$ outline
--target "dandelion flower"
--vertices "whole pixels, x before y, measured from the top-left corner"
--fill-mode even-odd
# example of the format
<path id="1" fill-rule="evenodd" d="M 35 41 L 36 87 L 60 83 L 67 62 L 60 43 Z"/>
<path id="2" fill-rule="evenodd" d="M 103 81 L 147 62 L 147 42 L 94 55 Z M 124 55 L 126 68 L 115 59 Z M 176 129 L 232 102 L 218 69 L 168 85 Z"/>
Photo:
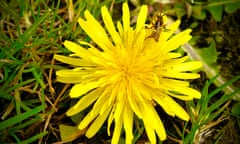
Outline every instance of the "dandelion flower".
<path id="1" fill-rule="evenodd" d="M 199 74 L 191 72 L 203 66 L 199 61 L 189 61 L 187 57 L 173 51 L 191 39 L 190 29 L 185 30 L 177 34 L 174 34 L 181 21 L 177 21 L 166 27 L 168 31 L 162 31 L 158 40 L 150 37 L 154 30 L 147 28 L 145 22 L 147 15 L 147 6 L 142 6 L 135 27 L 130 26 L 130 14 L 128 6 L 125 2 L 123 8 L 122 23 L 118 22 L 116 27 L 115 27 L 109 12 L 104 5 L 101 9 L 101 13 L 105 28 L 86 10 L 85 15 L 86 20 L 79 18 L 78 22 L 83 30 L 86 32 L 96 45 L 81 41 L 78 44 L 70 41 L 65 41 L 63 45 L 73 53 L 69 56 L 55 55 L 56 60 L 72 65 L 73 69 L 58 70 L 56 73 L 58 81 L 66 83 L 73 83 L 74 85 L 70 92 L 70 97 L 80 99 L 76 104 L 67 111 L 67 115 L 71 116 L 76 114 L 91 106 L 91 109 L 78 126 L 81 130 L 88 127 L 85 135 L 89 138 L 93 137 L 101 127 L 106 120 L 107 122 L 107 131 L 110 136 L 110 127 L 114 122 L 114 128 L 112 136 L 112 143 L 117 144 L 121 135 L 123 129 L 125 132 L 125 144 L 131 144 L 133 139 L 133 130 L 134 116 L 142 120 L 148 137 L 150 142 L 154 144 L 157 140 L 156 135 L 161 140 L 166 140 L 166 133 L 162 122 L 154 107 L 156 104 L 160 105 L 167 114 L 171 116 L 175 116 L 188 122 L 189 116 L 185 110 L 178 104 L 174 101 L 174 97 L 181 100 L 191 100 L 194 98 L 200 98 L 200 94 L 197 90 L 190 88 L 187 79 L 194 79 L 199 78 Z"/>

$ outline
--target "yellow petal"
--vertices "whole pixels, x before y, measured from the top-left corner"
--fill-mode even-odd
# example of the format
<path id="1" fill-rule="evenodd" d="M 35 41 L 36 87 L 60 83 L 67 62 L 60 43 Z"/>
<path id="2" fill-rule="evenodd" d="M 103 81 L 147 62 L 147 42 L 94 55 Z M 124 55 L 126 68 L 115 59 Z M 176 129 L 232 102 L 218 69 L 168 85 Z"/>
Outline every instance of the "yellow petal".
<path id="1" fill-rule="evenodd" d="M 98 30 L 94 32 L 96 33 L 94 34 L 101 34 L 99 35 L 104 36 L 103 39 L 109 38 L 108 37 L 104 29 L 100 23 L 98 23 L 100 22 L 96 20 L 88 10 L 87 9 L 84 13 L 86 20 L 87 24 L 90 24 L 89 27 L 90 25 L 90 28 L 87 29 Z M 92 26 L 96 26 L 95 27 L 91 27 Z M 91 35 L 92 34 L 88 35 L 91 36 Z"/>
<path id="2" fill-rule="evenodd" d="M 119 34 L 122 39 L 123 37 L 123 33 L 124 33 L 122 24 L 118 21 L 117 24 L 117 29 Z"/>
<path id="3" fill-rule="evenodd" d="M 82 78 L 85 74 L 86 75 L 90 73 L 86 71 L 82 71 L 66 70 L 60 70 L 56 72 L 57 78 L 57 79 L 59 82 L 70 83 L 78 83 L 83 82 L 84 79 Z"/>
<path id="4" fill-rule="evenodd" d="M 144 123 L 146 123 L 148 127 L 150 127 L 156 131 L 160 139 L 161 140 L 165 140 L 166 138 L 166 133 L 163 125 L 160 119 L 153 106 L 154 105 L 148 104 L 150 103 L 146 103 L 144 104 L 143 102 L 143 107 L 142 111 L 144 112 L 144 119 L 143 117 Z M 152 137 L 152 141 L 155 141 L 155 137 L 154 140 Z"/>
<path id="5" fill-rule="evenodd" d="M 182 56 L 182 54 L 178 53 L 170 52 L 172 53 L 167 53 L 167 57 L 172 58 L 170 59 L 177 58 L 178 58 Z"/>
<path id="6" fill-rule="evenodd" d="M 133 41 L 135 41 L 133 46 L 131 45 L 130 44 L 129 53 L 131 52 L 132 56 L 132 58 L 135 58 L 139 56 L 139 54 L 141 54 L 144 48 L 144 44 L 145 36 L 146 35 L 145 30 L 142 30 L 138 32 L 135 37 L 132 37 Z"/>
<path id="7" fill-rule="evenodd" d="M 106 52 L 113 48 L 113 46 L 106 33 L 104 29 L 92 16 L 87 10 L 85 13 L 85 17 L 87 18 L 87 22 L 80 18 L 79 17 L 78 22 L 83 30 L 85 31 L 94 42 L 96 42 L 96 44 Z"/>
<path id="8" fill-rule="evenodd" d="M 178 20 L 176 21 L 170 25 L 166 27 L 167 31 L 165 32 L 166 31 L 161 32 L 161 33 L 158 44 L 161 45 L 163 45 L 161 44 L 169 39 L 169 38 L 173 33 L 174 32 L 175 32 L 180 24 L 180 21 Z"/>
<path id="9" fill-rule="evenodd" d="M 182 73 L 176 72 L 168 71 L 163 73 L 162 72 L 162 76 L 170 78 L 185 79 L 195 79 L 200 77 L 200 75 L 196 73 Z"/>
<path id="10" fill-rule="evenodd" d="M 163 62 L 166 62 L 164 63 L 163 64 L 163 69 L 167 69 L 168 68 L 172 69 L 176 64 L 180 64 L 184 62 L 190 58 L 187 56 L 183 56 L 183 57 L 175 59 L 169 59 Z"/>
<path id="11" fill-rule="evenodd" d="M 133 112 L 129 106 L 128 104 L 127 104 L 124 109 L 123 116 L 123 121 L 125 132 L 125 138 L 126 136 L 125 141 L 125 143 L 128 144 L 132 144 L 133 134 L 132 135 L 133 127 Z"/>
<path id="12" fill-rule="evenodd" d="M 115 104 L 112 106 L 112 109 L 109 115 L 107 125 L 107 133 L 109 137 L 110 135 L 110 128 L 114 118 Z"/>
<path id="13" fill-rule="evenodd" d="M 125 44 L 121 47 L 119 47 L 119 50 L 123 51 L 121 52 L 123 53 L 119 53 L 122 54 L 125 58 L 129 52 L 130 54 L 131 52 L 134 47 L 133 43 L 134 44 L 136 44 L 132 41 L 135 41 L 134 31 L 132 29 L 128 29 L 128 31 L 124 33 L 124 35 L 123 39 L 124 43 L 122 44 Z"/>
<path id="14" fill-rule="evenodd" d="M 189 86 L 189 82 L 185 81 L 172 79 L 165 78 L 160 80 L 163 81 L 165 83 L 167 83 L 175 86 L 188 87 Z"/>
<path id="15" fill-rule="evenodd" d="M 141 118 L 143 117 L 143 115 L 140 109 L 140 105 L 139 102 L 135 101 L 135 99 L 131 96 L 128 97 L 129 103 L 130 105 L 133 110 L 138 117 Z"/>
<path id="16" fill-rule="evenodd" d="M 68 49 L 73 52 L 77 55 L 83 59 L 88 60 L 90 60 L 91 54 L 89 51 L 77 44 L 73 42 L 69 41 L 65 40 L 67 41 L 64 41 L 64 46 Z"/>
<path id="17" fill-rule="evenodd" d="M 131 82 L 133 91 L 134 91 L 134 95 L 136 98 L 135 99 L 141 102 L 144 101 L 144 100 L 141 93 L 140 92 L 139 87 L 140 89 L 140 85 L 136 82 Z"/>
<path id="18" fill-rule="evenodd" d="M 81 96 L 91 90 L 98 87 L 99 86 L 98 82 L 89 82 L 85 84 L 80 83 L 82 84 L 75 84 L 72 88 L 70 92 L 70 96 L 73 98 L 75 98 Z"/>
<path id="19" fill-rule="evenodd" d="M 92 56 L 91 59 L 93 62 L 99 65 L 105 65 L 106 63 L 105 59 L 100 58 L 102 57 Z"/>
<path id="20" fill-rule="evenodd" d="M 145 27 L 145 23 L 147 15 L 147 6 L 145 5 L 141 7 L 140 12 L 138 16 L 137 22 L 136 29 L 137 32 L 144 28 Z"/>
<path id="21" fill-rule="evenodd" d="M 111 89 L 107 88 L 105 89 L 103 89 L 102 94 L 101 92 L 100 96 L 94 105 L 92 109 L 94 111 L 96 110 L 94 109 L 99 109 L 100 111 L 100 113 L 98 114 L 102 115 L 106 109 L 107 109 L 111 108 L 113 104 L 111 102 L 111 105 L 107 105 L 106 102 L 109 98 L 108 99 L 109 95 L 110 91 L 111 93 Z"/>
<path id="22" fill-rule="evenodd" d="M 111 109 L 110 108 L 106 110 L 103 114 L 98 116 L 90 126 L 86 133 L 86 136 L 89 138 L 93 137 L 101 127 L 105 121 Z"/>
<path id="23" fill-rule="evenodd" d="M 123 19 L 123 28 L 124 32 L 127 32 L 130 26 L 130 14 L 129 10 L 128 5 L 127 3 L 124 3 L 122 8 L 123 12 L 122 21 Z"/>
<path id="24" fill-rule="evenodd" d="M 123 118 L 121 118 L 123 111 L 123 110 L 125 103 L 118 102 L 116 105 L 115 114 L 114 113 L 114 118 L 116 122 L 120 120 L 121 119 Z"/>
<path id="25" fill-rule="evenodd" d="M 143 116 L 142 111 L 140 109 L 140 104 L 138 100 L 137 102 L 135 96 L 134 98 L 135 95 L 133 90 L 132 87 L 128 86 L 130 88 L 126 89 L 126 94 L 127 92 L 129 96 L 127 96 L 127 98 L 132 109 L 139 118 L 142 118 Z"/>
<path id="26" fill-rule="evenodd" d="M 118 144 L 119 139 L 121 132 L 123 121 L 123 119 L 121 118 L 117 121 L 115 121 L 115 126 L 112 138 L 111 143 L 114 144 Z"/>
<path id="27" fill-rule="evenodd" d="M 165 43 L 165 49 L 168 53 L 169 52 L 178 48 L 182 45 L 188 42 L 192 37 L 190 34 L 191 30 L 189 29 L 186 30 L 181 32 L 174 36 L 169 40 Z"/>
<path id="28" fill-rule="evenodd" d="M 158 125 L 157 126 L 155 130 L 157 134 L 161 141 L 165 140 L 167 137 L 165 129 L 162 122 L 157 113 L 153 107 L 151 107 L 153 114 L 154 118 L 155 118 Z"/>
<path id="29" fill-rule="evenodd" d="M 202 63 L 199 61 L 191 61 L 189 62 L 182 63 L 180 64 L 176 64 L 173 68 L 172 70 L 181 72 L 184 71 L 190 71 L 198 69 L 202 67 Z"/>
<path id="30" fill-rule="evenodd" d="M 61 62 L 76 66 L 96 66 L 96 64 L 92 63 L 89 61 L 87 61 L 83 59 L 70 57 L 59 55 L 55 54 L 57 55 L 54 55 L 54 59 L 55 59 Z"/>
<path id="31" fill-rule="evenodd" d="M 168 95 L 173 97 L 176 98 L 181 99 L 179 100 L 189 101 L 193 99 L 193 98 L 195 98 L 188 95 L 189 96 L 185 95 L 176 94 L 171 92 L 167 92 Z"/>
<path id="32" fill-rule="evenodd" d="M 168 103 L 165 103 L 165 101 L 163 101 L 163 97 L 165 97 L 165 95 L 157 94 L 159 95 L 153 95 L 153 99 L 160 105 L 167 114 L 171 116 L 175 116 L 175 115 L 174 111 Z"/>
<path id="33" fill-rule="evenodd" d="M 119 44 L 121 43 L 121 39 L 118 33 L 117 33 L 111 17 L 106 7 L 105 6 L 101 8 L 101 12 L 103 20 L 107 29 L 113 40 L 115 44 Z"/>
<path id="34" fill-rule="evenodd" d="M 201 93 L 198 91 L 192 88 L 184 86 L 180 86 L 173 83 L 162 83 L 163 88 L 162 86 L 162 88 L 166 90 L 171 91 L 182 94 L 188 96 L 196 98 L 200 98 L 201 97 Z"/>
<path id="35" fill-rule="evenodd" d="M 152 96 L 154 92 L 153 93 L 153 89 L 148 87 L 144 84 L 137 84 L 138 86 L 138 88 L 141 94 L 141 99 L 138 99 L 136 98 L 139 103 L 143 102 L 141 101 L 146 101 L 150 103 L 152 102 Z"/>
<path id="36" fill-rule="evenodd" d="M 66 114 L 69 116 L 75 115 L 76 114 L 87 108 L 89 106 L 95 101 L 97 100 L 100 95 L 99 90 L 95 90 L 93 91 L 88 94 L 84 96 L 72 107 L 68 110 Z"/>
<path id="37" fill-rule="evenodd" d="M 111 89 L 111 94 L 109 96 L 109 100 L 108 98 L 107 104 L 108 106 L 112 104 L 110 103 L 115 103 L 117 95 L 118 95 L 119 87 L 119 83 L 117 83 L 114 85 L 109 86 L 109 89 Z"/>
<path id="38" fill-rule="evenodd" d="M 171 88 L 168 90 L 176 91 L 174 92 L 180 93 L 184 95 L 192 97 L 200 99 L 199 98 L 201 97 L 201 93 L 198 91 L 192 88 L 186 87 L 181 87 L 175 86 Z"/>
<path id="39" fill-rule="evenodd" d="M 156 144 L 156 136 L 153 128 L 149 127 L 149 126 L 144 124 L 145 126 L 146 132 L 149 140 L 151 144 Z"/>
<path id="40" fill-rule="evenodd" d="M 168 103 L 172 108 L 173 110 L 174 108 L 174 111 L 177 117 L 178 117 L 183 120 L 188 121 L 189 120 L 189 116 L 184 109 L 171 98 L 172 97 L 167 96 L 162 99 L 166 102 L 164 103 Z"/>
<path id="41" fill-rule="evenodd" d="M 91 113 L 94 111 L 90 111 L 84 118 L 80 123 L 78 126 L 79 129 L 81 130 L 85 128 L 97 117 L 98 113 L 99 112 Z"/>

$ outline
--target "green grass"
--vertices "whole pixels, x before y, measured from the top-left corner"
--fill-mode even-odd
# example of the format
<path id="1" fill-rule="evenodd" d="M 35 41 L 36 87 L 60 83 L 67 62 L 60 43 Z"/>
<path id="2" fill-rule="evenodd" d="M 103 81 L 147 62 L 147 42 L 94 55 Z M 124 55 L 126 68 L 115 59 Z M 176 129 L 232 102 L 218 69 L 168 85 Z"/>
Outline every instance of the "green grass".
<path id="1" fill-rule="evenodd" d="M 59 109 L 62 107 L 56 103 L 63 100 L 68 96 L 62 94 L 59 96 L 60 92 L 55 92 L 55 90 L 60 90 L 63 86 L 59 88 L 55 81 L 55 75 L 54 70 L 60 68 L 53 59 L 53 55 L 56 53 L 69 53 L 62 45 L 64 39 L 75 40 L 85 36 L 77 24 L 77 18 L 83 15 L 83 11 L 86 9 L 90 9 L 97 18 L 100 14 L 99 9 L 103 4 L 110 4 L 110 0 L 102 3 L 96 0 L 85 1 L 79 0 L 71 7 L 70 1 L 65 2 L 60 0 L 51 2 L 41 0 L 33 1 L 25 1 L 15 0 L 10 2 L 2 1 L 0 3 L 1 16 L 0 49 L 0 84 L 1 112 L 2 121 L 0 123 L 1 136 L 0 142 L 29 143 L 38 140 L 47 134 L 51 133 L 51 131 L 47 132 L 47 128 L 52 115 Z M 74 13 L 75 16 L 69 17 L 70 12 Z M 33 131 L 24 131 L 29 128 L 33 128 Z M 68 104 L 63 102 L 63 106 Z M 44 120 L 48 118 L 48 122 Z M 24 136 L 20 133 L 25 133 Z M 58 101 L 56 101 L 58 96 Z"/>
<path id="2" fill-rule="evenodd" d="M 61 137 L 60 125 L 75 125 L 72 121 L 64 115 L 64 114 L 71 104 L 71 100 L 68 96 L 70 86 L 56 82 L 55 77 L 55 71 L 62 68 L 61 64 L 57 62 L 52 58 L 55 53 L 68 55 L 69 51 L 64 48 L 62 44 L 64 40 L 78 41 L 80 39 L 91 41 L 81 29 L 77 23 L 77 19 L 83 16 L 84 10 L 88 9 L 94 16 L 100 20 L 100 7 L 104 5 L 111 8 L 112 4 L 117 7 L 121 6 L 121 0 L 112 1 L 108 0 L 103 1 L 97 0 L 77 0 L 71 3 L 71 0 L 57 0 L 52 2 L 43 0 L 28 1 L 14 0 L 8 2 L 0 0 L 0 29 L 0 106 L 0 113 L 1 117 L 0 124 L 0 142 L 25 144 L 33 142 L 44 143 L 62 142 Z M 187 103 L 188 110 L 191 115 L 191 120 L 189 123 L 177 122 L 176 127 L 166 127 L 168 134 L 173 138 L 168 140 L 177 142 L 192 143 L 197 140 L 195 136 L 200 134 L 200 131 L 214 122 L 218 121 L 223 116 L 230 117 L 232 108 L 229 104 L 232 96 L 240 90 L 238 89 L 232 93 L 223 95 L 219 94 L 221 90 L 235 81 L 239 80 L 239 76 L 222 85 L 214 89 L 209 90 L 210 85 L 213 83 L 214 78 L 207 82 L 202 91 L 203 96 L 198 102 L 192 101 Z M 146 140 L 144 130 L 140 122 L 136 124 L 137 129 L 134 132 L 134 142 Z M 239 122 L 239 114 L 235 107 L 234 117 L 237 117 Z M 83 137 L 83 133 L 79 133 L 72 140 Z M 103 127 L 99 133 L 107 134 Z M 119 11 L 113 9 L 113 15 Z M 141 5 L 135 5 L 137 9 Z M 103 139 L 108 143 L 109 139 Z M 120 141 L 124 141 L 122 137 Z"/>
<path id="3" fill-rule="evenodd" d="M 217 94 L 226 87 L 238 80 L 240 80 L 240 76 L 238 76 L 232 79 L 221 86 L 209 92 L 209 87 L 211 86 L 218 76 L 216 76 L 209 81 L 208 80 L 202 90 L 202 97 L 198 101 L 196 104 L 192 101 L 188 103 L 188 110 L 190 113 L 192 126 L 191 127 L 190 132 L 185 138 L 183 134 L 183 142 L 186 143 L 199 143 L 199 139 L 198 139 L 201 134 L 205 132 L 212 127 L 216 125 L 212 123 L 216 122 L 216 124 L 218 124 L 223 121 L 223 117 L 222 116 L 224 115 L 225 119 L 228 116 L 223 114 L 227 113 L 226 106 L 227 108 L 230 103 L 231 99 L 235 94 L 240 92 L 240 88 L 239 88 L 235 91 L 233 93 L 222 95 L 220 98 L 213 102 L 211 100 L 214 96 L 217 97 Z"/>

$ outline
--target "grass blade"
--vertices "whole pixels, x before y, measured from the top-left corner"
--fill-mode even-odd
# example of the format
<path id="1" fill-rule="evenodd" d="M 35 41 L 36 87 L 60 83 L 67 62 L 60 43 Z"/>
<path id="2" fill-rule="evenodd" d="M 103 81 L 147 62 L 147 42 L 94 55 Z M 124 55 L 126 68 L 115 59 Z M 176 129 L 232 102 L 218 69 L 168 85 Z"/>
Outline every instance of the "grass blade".
<path id="1" fill-rule="evenodd" d="M 43 132 L 36 135 L 30 138 L 19 143 L 17 144 L 28 144 L 35 141 L 44 136 L 48 133 L 47 131 L 45 132 Z"/>
<path id="2" fill-rule="evenodd" d="M 33 109 L 32 110 L 21 114 L 6 120 L 0 123 L 0 130 L 2 130 L 6 128 L 22 121 L 23 120 L 27 119 L 29 117 L 34 115 L 38 113 L 44 109 L 45 108 L 41 105 L 42 106 L 39 106 Z"/>

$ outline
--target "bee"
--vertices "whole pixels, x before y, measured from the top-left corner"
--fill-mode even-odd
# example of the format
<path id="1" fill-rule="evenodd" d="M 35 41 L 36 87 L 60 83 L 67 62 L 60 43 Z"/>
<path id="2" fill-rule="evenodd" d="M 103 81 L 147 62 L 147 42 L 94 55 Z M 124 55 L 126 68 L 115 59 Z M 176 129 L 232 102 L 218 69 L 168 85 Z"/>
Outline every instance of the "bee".
<path id="1" fill-rule="evenodd" d="M 169 29 L 166 28 L 167 22 L 166 24 L 166 19 L 164 18 L 166 18 L 164 13 L 158 12 L 160 13 L 155 14 L 153 17 L 149 27 L 147 28 L 153 29 L 153 31 L 150 36 L 146 37 L 149 38 L 154 38 L 154 39 L 157 43 L 160 37 L 161 32 L 164 30 L 164 31 Z"/>

